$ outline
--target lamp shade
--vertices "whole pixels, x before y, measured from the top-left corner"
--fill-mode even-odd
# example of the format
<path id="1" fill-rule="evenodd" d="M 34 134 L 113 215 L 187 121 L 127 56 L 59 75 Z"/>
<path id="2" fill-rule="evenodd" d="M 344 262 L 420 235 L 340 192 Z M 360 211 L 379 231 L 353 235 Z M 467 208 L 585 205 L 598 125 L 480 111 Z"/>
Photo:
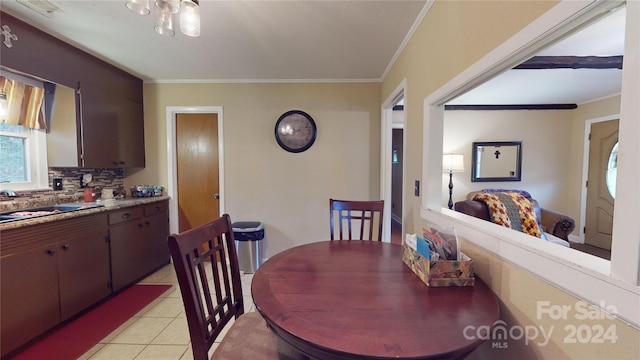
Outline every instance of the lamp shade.
<path id="1" fill-rule="evenodd" d="M 464 171 L 464 162 L 462 154 L 443 154 L 443 172 L 460 172 Z"/>

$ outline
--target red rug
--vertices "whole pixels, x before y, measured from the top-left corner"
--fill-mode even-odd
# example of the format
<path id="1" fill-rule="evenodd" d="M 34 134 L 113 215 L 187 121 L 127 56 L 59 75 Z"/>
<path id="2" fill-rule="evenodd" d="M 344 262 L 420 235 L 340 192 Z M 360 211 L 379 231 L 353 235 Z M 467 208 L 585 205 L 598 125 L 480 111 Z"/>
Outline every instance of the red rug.
<path id="1" fill-rule="evenodd" d="M 169 289 L 172 285 L 134 285 L 49 335 L 18 354 L 13 360 L 39 360 L 43 359 L 54 360 L 74 360 L 86 352 L 117 328 L 163 293 Z"/>

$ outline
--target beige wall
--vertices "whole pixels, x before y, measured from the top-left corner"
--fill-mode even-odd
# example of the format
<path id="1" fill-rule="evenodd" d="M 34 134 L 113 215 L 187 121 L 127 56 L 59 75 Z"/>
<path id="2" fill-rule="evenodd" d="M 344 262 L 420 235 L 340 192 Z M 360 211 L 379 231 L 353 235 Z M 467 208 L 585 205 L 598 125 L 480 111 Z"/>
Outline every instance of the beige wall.
<path id="1" fill-rule="evenodd" d="M 580 216 L 585 128 L 586 121 L 620 114 L 620 95 L 579 105 L 575 110 L 511 111 L 446 111 L 444 120 L 443 153 L 462 153 L 465 159 L 465 173 L 454 173 L 454 202 L 463 200 L 468 192 L 488 188 L 510 188 L 527 190 L 538 200 L 543 207 L 561 212 L 573 217 L 576 222 L 576 230 L 572 233 L 577 236 L 581 227 Z M 523 160 L 522 169 L 522 182 L 471 182 L 472 149 L 470 145 L 475 141 L 522 141 Z M 443 207 L 448 199 L 448 174 L 443 179 Z"/>
<path id="2" fill-rule="evenodd" d="M 406 126 L 405 162 L 406 166 L 404 182 L 405 189 L 413 189 L 414 181 L 422 178 L 423 99 L 505 40 L 555 4 L 551 1 L 436 1 L 384 80 L 382 86 L 382 99 L 387 99 L 401 82 L 406 78 L 405 102 Z M 407 191 L 404 203 L 405 217 L 402 224 L 408 231 L 421 229 L 420 209 L 421 198 L 413 196 L 413 191 Z"/>
<path id="3" fill-rule="evenodd" d="M 569 213 L 567 198 L 570 188 L 579 185 L 570 183 L 568 178 L 571 149 L 571 141 L 566 141 L 572 137 L 572 110 L 510 111 L 446 111 L 444 119 L 443 152 L 464 154 L 465 173 L 454 173 L 454 202 L 465 199 L 468 192 L 489 188 L 500 188 L 521 189 L 530 192 L 534 198 L 538 200 L 542 207 L 562 212 L 576 218 L 580 213 Z M 520 182 L 471 182 L 472 154 L 472 144 L 476 141 L 522 141 L 522 177 Z M 448 200 L 448 174 L 443 185 L 443 201 Z"/>
<path id="4" fill-rule="evenodd" d="M 328 211 L 329 198 L 379 199 L 380 129 L 380 83 L 346 83 L 342 84 L 144 84 L 146 168 L 140 171 L 127 173 L 126 186 L 142 183 L 168 186 L 166 106 L 222 106 L 224 122 L 225 201 L 226 209 L 233 221 L 261 220 L 265 227 L 265 248 L 267 257 L 293 246 L 329 238 Z M 291 109 L 303 110 L 313 116 L 318 128 L 317 140 L 309 150 L 296 154 L 287 152 L 280 148 L 274 137 L 274 126 L 280 115 Z"/>
<path id="5" fill-rule="evenodd" d="M 569 163 L 569 182 L 572 184 L 581 184 L 569 189 L 567 201 L 568 211 L 572 214 L 577 214 L 574 218 L 576 221 L 576 229 L 580 229 L 584 226 L 580 221 L 580 214 L 582 182 L 584 149 L 585 129 L 585 125 L 587 121 L 620 114 L 620 95 L 579 105 L 578 108 L 572 111 L 571 148 L 571 159 Z"/>
<path id="6" fill-rule="evenodd" d="M 424 99 L 463 70 L 555 5 L 554 2 L 511 1 L 507 2 L 436 1 L 413 37 L 383 82 L 382 99 L 389 98 L 400 83 L 406 79 L 405 103 L 407 140 L 405 158 L 406 174 L 405 186 L 422 177 Z M 476 359 L 625 359 L 639 358 L 640 350 L 638 330 L 618 320 L 580 320 L 580 299 L 537 278 L 516 264 L 510 263 L 484 249 L 463 240 L 463 249 L 476 263 L 476 273 L 493 289 L 499 300 L 501 316 L 507 330 L 529 327 L 536 327 L 547 332 L 553 329 L 549 342 L 543 345 L 533 342 L 527 344 L 522 340 L 508 339 L 505 349 L 492 348 L 491 342 L 487 342 L 470 356 Z M 519 134 L 516 127 L 508 126 L 498 134 L 484 133 L 477 139 L 514 140 L 517 135 L 523 139 L 525 165 L 523 175 L 527 184 L 542 191 L 544 178 L 562 171 L 568 176 L 574 169 L 564 169 L 557 163 L 548 166 L 540 178 L 531 173 L 529 167 L 540 167 L 544 156 L 539 157 L 532 152 L 532 141 L 539 140 L 537 136 Z M 574 141 L 572 135 L 576 126 L 571 115 L 558 110 L 548 114 L 556 121 L 560 131 L 549 121 L 543 121 L 550 143 Z M 617 337 L 613 345 L 609 339 L 603 343 L 570 344 L 569 330 L 580 327 L 591 329 L 597 327 L 614 330 Z M 408 217 L 405 221 L 407 232 L 421 233 L 422 226 L 439 225 L 426 223 L 420 216 L 421 199 L 407 193 L 404 201 Z M 447 134 L 444 143 L 447 152 L 461 151 L 470 154 L 472 136 L 467 134 L 458 139 L 455 134 Z M 550 145 L 550 149 L 538 149 L 551 158 L 561 157 L 569 162 L 576 161 L 574 145 Z M 547 302 L 551 306 L 562 306 L 570 308 L 565 319 L 552 319 L 547 315 L 538 312 L 539 302 Z M 470 180 L 457 179 L 458 196 L 470 189 Z M 515 121 L 529 128 L 529 123 L 523 124 L 523 117 L 514 118 L 506 111 L 498 122 Z M 555 198 L 564 198 L 560 193 L 565 185 L 555 185 L 551 191 L 557 196 L 540 201 L 555 203 Z M 440 142 L 443 134 L 428 134 L 426 141 Z M 561 210 L 576 211 L 559 202 L 555 204 Z M 566 153 L 554 154 L 562 148 Z"/>
<path id="7" fill-rule="evenodd" d="M 468 359 L 608 359 L 640 359 L 640 334 L 638 330 L 619 320 L 610 318 L 601 310 L 537 278 L 517 265 L 507 262 L 468 242 L 463 242 L 464 252 L 474 260 L 474 269 L 477 275 L 490 286 L 499 299 L 500 311 L 500 319 L 505 323 L 497 323 L 495 328 L 505 328 L 511 332 L 506 341 L 506 348 L 493 348 L 492 341 L 487 341 L 471 355 Z M 598 329 L 603 329 L 603 343 L 590 343 Z M 527 344 L 524 338 L 516 340 L 520 329 L 528 331 L 530 340 Z M 563 306 L 567 312 L 548 313 L 537 309 L 558 309 Z M 579 343 L 575 330 L 581 331 L 583 339 L 589 339 L 588 343 Z M 609 335 L 617 337 L 604 337 L 607 330 Z"/>
<path id="8" fill-rule="evenodd" d="M 259 220 L 265 222 L 268 256 L 292 246 L 327 238 L 328 197 L 377 198 L 379 194 L 380 104 L 406 78 L 405 105 L 406 118 L 405 187 L 412 190 L 414 180 L 422 178 L 423 157 L 423 99 L 554 5 L 552 1 L 437 1 L 383 82 L 377 84 L 145 84 L 145 130 L 147 167 L 140 171 L 127 171 L 126 185 L 149 183 L 167 185 L 166 131 L 165 106 L 224 106 L 227 210 L 235 220 Z M 507 349 L 493 349 L 488 341 L 471 357 L 492 359 L 639 358 L 639 331 L 617 320 L 578 321 L 575 310 L 580 299 L 531 275 L 526 270 L 465 241 L 462 249 L 476 261 L 476 272 L 497 294 L 501 309 L 501 317 L 509 328 L 536 326 L 548 332 L 553 326 L 551 340 L 544 345 L 509 339 Z M 312 115 L 319 125 L 318 142 L 304 154 L 289 154 L 280 149 L 273 138 L 273 128 L 279 115 L 290 109 L 301 109 Z M 617 337 L 616 344 L 566 344 L 567 326 L 598 326 L 615 329 Z M 408 191 L 404 199 L 405 213 L 404 226 L 410 232 L 420 232 L 425 223 L 420 216 L 421 198 Z M 547 301 L 552 305 L 569 306 L 573 309 L 566 320 L 551 320 L 547 315 L 537 319 L 538 301 Z M 552 112 L 562 129 L 574 134 L 580 126 L 560 112 Z M 537 167 L 543 161 L 528 151 L 531 139 L 527 138 L 524 147 L 525 163 Z M 470 137 L 456 145 L 447 141 L 445 145 L 470 151 Z M 524 174 L 530 186 L 538 188 L 542 180 L 530 180 L 525 164 Z M 567 155 L 569 163 L 575 163 L 577 155 L 574 144 Z M 508 132 L 503 140 L 512 140 L 518 132 Z M 467 192 L 461 181 L 454 191 Z M 432 141 L 441 141 L 442 134 L 433 134 Z M 554 165 L 546 176 L 561 171 Z"/>

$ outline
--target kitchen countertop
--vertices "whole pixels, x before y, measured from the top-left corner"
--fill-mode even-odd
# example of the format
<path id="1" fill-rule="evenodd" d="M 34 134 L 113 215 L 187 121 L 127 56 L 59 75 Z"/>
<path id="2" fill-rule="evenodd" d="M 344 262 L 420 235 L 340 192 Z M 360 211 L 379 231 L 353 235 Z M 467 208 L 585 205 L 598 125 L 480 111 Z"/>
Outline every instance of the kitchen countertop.
<path id="1" fill-rule="evenodd" d="M 79 210 L 48 215 L 11 221 L 4 223 L 0 223 L 0 232 L 3 231 L 22 227 L 32 225 L 72 218 L 86 215 L 112 211 L 123 208 L 147 204 L 170 199 L 170 196 L 159 196 L 157 197 L 131 198 L 127 198 L 116 200 L 99 201 L 87 203 L 80 202 L 72 203 L 65 203 L 59 205 L 105 205 L 101 207 L 96 207 Z M 19 209 L 14 210 L 19 212 Z"/>

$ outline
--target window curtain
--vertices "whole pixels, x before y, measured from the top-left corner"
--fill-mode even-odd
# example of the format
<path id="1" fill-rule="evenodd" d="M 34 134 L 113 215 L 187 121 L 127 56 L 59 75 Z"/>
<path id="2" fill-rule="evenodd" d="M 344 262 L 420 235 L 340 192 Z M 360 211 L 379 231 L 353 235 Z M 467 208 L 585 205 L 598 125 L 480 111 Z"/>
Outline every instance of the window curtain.
<path id="1" fill-rule="evenodd" d="M 0 121 L 8 124 L 21 126 L 34 129 L 47 129 L 44 113 L 43 101 L 45 93 L 44 88 L 36 87 L 16 81 L 0 76 L 0 92 L 6 95 L 6 114 Z"/>

